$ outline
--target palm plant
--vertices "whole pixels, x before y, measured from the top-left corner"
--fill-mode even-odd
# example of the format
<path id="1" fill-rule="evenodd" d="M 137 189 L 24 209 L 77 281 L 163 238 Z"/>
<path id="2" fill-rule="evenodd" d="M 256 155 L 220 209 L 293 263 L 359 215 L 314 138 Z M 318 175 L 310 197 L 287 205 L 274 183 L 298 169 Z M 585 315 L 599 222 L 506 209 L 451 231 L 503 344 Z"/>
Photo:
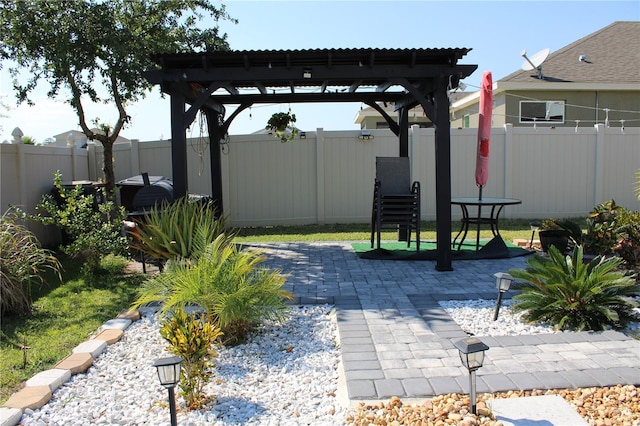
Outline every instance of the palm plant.
<path id="1" fill-rule="evenodd" d="M 190 202 L 186 196 L 172 203 L 165 202 L 157 209 L 153 209 L 146 213 L 136 231 L 131 246 L 135 249 L 140 250 L 154 258 L 164 260 L 175 258 L 187 259 L 197 257 L 209 243 L 213 242 L 219 235 L 225 235 L 225 241 L 230 242 L 235 232 L 228 229 L 224 217 L 218 217 L 217 213 L 211 202 Z"/>
<path id="2" fill-rule="evenodd" d="M 565 256 L 555 247 L 550 247 L 547 257 L 536 255 L 528 260 L 526 269 L 516 269 L 508 271 L 512 276 L 525 282 L 518 285 L 521 293 L 514 297 L 516 310 L 525 312 L 524 318 L 529 321 L 539 321 L 548 323 L 562 330 L 604 330 L 607 326 L 622 327 L 632 318 L 632 309 L 639 305 L 632 297 L 640 292 L 640 285 L 636 284 L 634 276 L 618 268 L 624 260 L 617 258 L 606 258 L 598 256 L 588 263 L 584 263 L 582 246 L 578 245 L 571 256 Z"/>
<path id="3" fill-rule="evenodd" d="M 290 293 L 282 288 L 287 277 L 278 271 L 260 267 L 261 263 L 266 259 L 261 250 L 249 249 L 240 249 L 234 244 L 228 244 L 226 235 L 220 235 L 212 243 L 207 246 L 197 261 L 189 262 L 183 259 L 174 259 L 168 262 L 164 272 L 148 280 L 142 285 L 139 298 L 134 303 L 134 308 L 151 303 L 161 303 L 161 315 L 192 305 L 200 307 L 207 313 L 208 317 L 220 327 L 226 338 L 226 343 L 234 344 L 244 340 L 248 331 L 263 320 L 284 320 L 287 312 L 285 300 L 292 297 Z"/>
<path id="4" fill-rule="evenodd" d="M 0 219 L 0 313 L 30 313 L 32 302 L 30 296 L 31 287 L 36 283 L 43 283 L 42 273 L 45 268 L 54 271 L 59 277 L 61 267 L 57 259 L 52 252 L 42 248 L 36 237 L 25 227 L 16 223 L 16 216 L 10 208 Z"/>

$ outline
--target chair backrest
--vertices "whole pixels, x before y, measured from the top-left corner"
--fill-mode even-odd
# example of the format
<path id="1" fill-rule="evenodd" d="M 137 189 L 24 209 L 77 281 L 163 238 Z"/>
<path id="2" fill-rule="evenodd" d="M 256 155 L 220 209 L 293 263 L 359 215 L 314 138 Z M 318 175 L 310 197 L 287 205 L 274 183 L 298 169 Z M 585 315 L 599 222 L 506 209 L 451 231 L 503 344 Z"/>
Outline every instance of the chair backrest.
<path id="1" fill-rule="evenodd" d="M 411 193 L 410 173 L 410 163 L 408 157 L 376 157 L 376 179 L 380 182 L 380 186 L 379 190 L 382 195 L 397 194 L 407 194 Z"/>

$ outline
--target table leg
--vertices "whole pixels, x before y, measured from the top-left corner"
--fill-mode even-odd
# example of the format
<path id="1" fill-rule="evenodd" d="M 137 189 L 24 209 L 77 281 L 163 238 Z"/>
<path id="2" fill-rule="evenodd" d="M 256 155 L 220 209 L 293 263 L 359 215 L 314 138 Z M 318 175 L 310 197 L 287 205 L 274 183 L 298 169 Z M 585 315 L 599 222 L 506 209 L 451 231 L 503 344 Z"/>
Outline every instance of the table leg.
<path id="1" fill-rule="evenodd" d="M 458 238 L 462 233 L 462 237 L 458 244 L 457 250 L 460 250 L 462 244 L 465 239 L 468 232 L 469 222 L 469 215 L 466 206 L 461 204 L 461 208 L 463 216 L 461 220 L 461 226 L 459 231 L 452 243 L 452 248 L 455 248 L 455 245 Z"/>
<path id="2" fill-rule="evenodd" d="M 478 205 L 477 227 L 476 233 L 477 231 L 476 238 L 476 251 L 480 250 L 479 249 L 480 230 L 481 226 L 481 207 L 482 206 Z"/>

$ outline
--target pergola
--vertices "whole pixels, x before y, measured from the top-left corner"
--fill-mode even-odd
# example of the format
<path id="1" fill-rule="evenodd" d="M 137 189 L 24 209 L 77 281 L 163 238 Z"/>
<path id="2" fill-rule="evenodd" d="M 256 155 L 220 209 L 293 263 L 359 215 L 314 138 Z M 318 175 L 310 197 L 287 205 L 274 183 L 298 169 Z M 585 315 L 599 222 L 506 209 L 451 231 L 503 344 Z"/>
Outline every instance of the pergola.
<path id="1" fill-rule="evenodd" d="M 445 48 L 441 49 L 324 49 L 302 50 L 236 51 L 205 53 L 162 54 L 153 56 L 160 69 L 146 72 L 145 76 L 151 83 L 160 85 L 162 92 L 170 95 L 172 157 L 174 196 L 179 197 L 187 194 L 186 130 L 201 110 L 206 115 L 210 141 L 218 141 L 226 135 L 232 121 L 239 113 L 255 104 L 270 103 L 362 102 L 377 110 L 387 121 L 393 133 L 398 136 L 400 156 L 408 156 L 408 121 L 410 108 L 420 105 L 435 127 L 436 217 L 437 227 L 436 270 L 451 271 L 451 199 L 449 91 L 457 88 L 459 81 L 476 70 L 477 65 L 459 65 L 458 61 L 471 50 L 466 48 Z M 211 160 L 212 198 L 222 213 L 221 151 L 212 143 Z M 395 104 L 396 118 L 391 117 L 377 102 Z M 227 106 L 234 106 L 234 110 L 227 116 Z"/>

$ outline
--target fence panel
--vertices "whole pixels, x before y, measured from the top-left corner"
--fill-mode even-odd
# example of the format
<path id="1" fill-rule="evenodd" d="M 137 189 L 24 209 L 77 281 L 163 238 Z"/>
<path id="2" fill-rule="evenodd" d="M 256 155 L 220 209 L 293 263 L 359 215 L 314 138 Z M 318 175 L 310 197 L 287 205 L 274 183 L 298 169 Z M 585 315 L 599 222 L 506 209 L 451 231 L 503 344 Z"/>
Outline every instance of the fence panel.
<path id="1" fill-rule="evenodd" d="M 225 211 L 235 226 L 287 224 L 368 222 L 370 218 L 376 156 L 398 156 L 398 140 L 389 130 L 373 130 L 371 140 L 359 140 L 360 131 L 306 131 L 307 138 L 284 144 L 269 135 L 233 135 L 223 147 L 223 180 Z M 596 128 L 580 128 L 578 132 L 569 128 L 525 128 L 509 126 L 492 129 L 489 182 L 483 192 L 484 197 L 510 197 L 522 199 L 522 205 L 506 208 L 504 217 L 535 218 L 585 216 L 595 205 L 612 198 L 620 205 L 640 211 L 640 205 L 634 193 L 635 174 L 640 166 L 640 128 L 608 129 L 601 125 Z M 58 147 L 2 144 L 0 148 L 1 159 L 0 206 L 4 212 L 9 204 L 22 205 L 31 213 L 43 193 L 50 191 L 54 171 L 61 170 L 64 180 L 102 179 L 102 145 L 90 144 L 87 150 Z M 114 145 L 116 181 L 142 172 L 172 178 L 171 141 L 164 140 Z M 435 220 L 435 130 L 413 127 L 409 133 L 412 179 L 420 181 L 422 192 L 422 219 Z M 476 129 L 451 129 L 451 150 L 452 196 L 475 196 L 478 192 L 475 182 Z M 189 193 L 211 194 L 210 148 L 205 139 L 188 139 L 187 150 Z M 459 209 L 453 208 L 452 219 L 460 219 Z M 38 237 L 46 238 L 39 229 Z"/>
<path id="2" fill-rule="evenodd" d="M 316 141 L 307 131 L 307 138 L 288 143 L 283 143 L 273 137 L 262 135 L 232 136 L 226 148 L 228 153 L 228 181 L 230 206 L 226 206 L 227 213 L 234 224 L 239 226 L 266 225 L 287 223 L 293 224 L 316 223 L 317 197 L 315 177 L 317 173 L 315 159 Z"/>
<path id="3" fill-rule="evenodd" d="M 375 177 L 375 162 L 377 156 L 397 156 L 399 151 L 397 138 L 388 130 L 371 131 L 372 139 L 359 139 L 360 132 L 324 132 L 324 184 L 325 192 L 324 196 L 326 219 L 326 223 L 358 223 L 370 221 Z"/>

